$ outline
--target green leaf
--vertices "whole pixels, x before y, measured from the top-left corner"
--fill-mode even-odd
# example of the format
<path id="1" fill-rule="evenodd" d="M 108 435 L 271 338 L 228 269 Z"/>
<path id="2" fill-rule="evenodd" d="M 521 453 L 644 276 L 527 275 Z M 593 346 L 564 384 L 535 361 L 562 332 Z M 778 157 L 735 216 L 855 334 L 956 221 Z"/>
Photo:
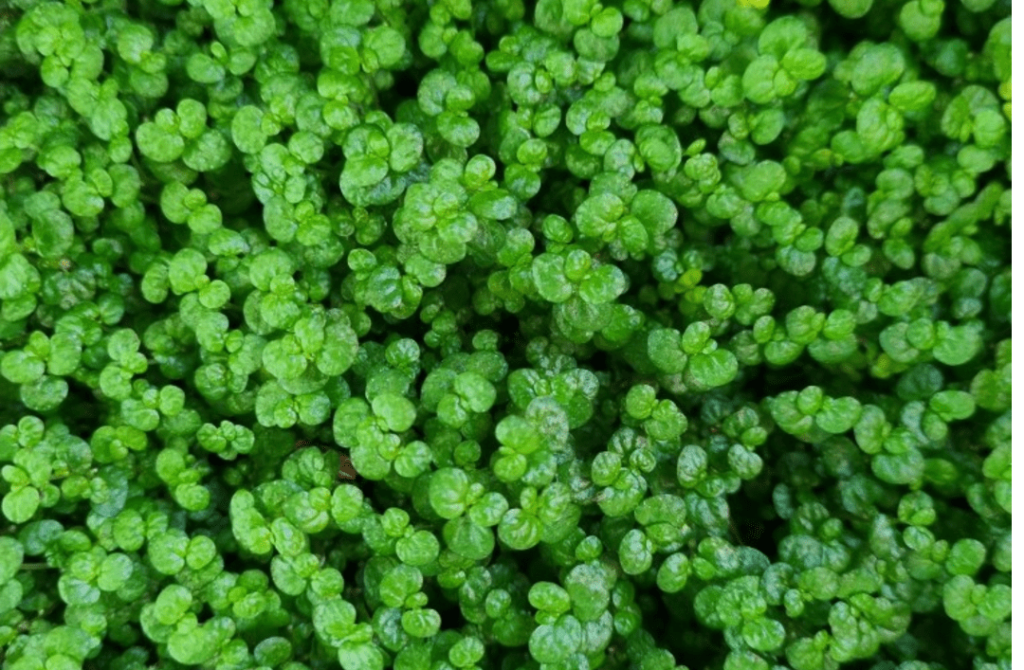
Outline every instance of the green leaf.
<path id="1" fill-rule="evenodd" d="M 465 402 L 472 411 L 480 413 L 487 412 L 493 405 L 497 396 L 496 388 L 484 377 L 476 372 L 464 372 L 454 379 L 453 388 Z"/>
<path id="2" fill-rule="evenodd" d="M 389 430 L 396 432 L 404 432 L 412 426 L 416 418 L 416 406 L 406 398 L 392 393 L 384 393 L 373 398 L 372 405 L 374 414 L 384 420 Z"/>
<path id="3" fill-rule="evenodd" d="M 11 522 L 17 524 L 25 523 L 34 516 L 41 503 L 40 494 L 36 488 L 27 486 L 17 490 L 11 491 L 4 495 L 0 508 L 7 519 Z"/>
<path id="4" fill-rule="evenodd" d="M 361 643 L 345 642 L 338 650 L 338 661 L 344 670 L 382 670 L 385 664 L 384 657 L 379 648 L 368 642 Z"/>
<path id="5" fill-rule="evenodd" d="M 654 409 L 657 403 L 656 396 L 656 390 L 651 386 L 644 384 L 631 387 L 625 398 L 625 409 L 630 416 L 637 419 L 644 419 L 648 417 Z"/>
<path id="6" fill-rule="evenodd" d="M 24 556 L 24 550 L 21 543 L 9 537 L 0 537 L 0 584 L 4 584 L 13 578 L 17 573 L 22 564 Z"/>
<path id="7" fill-rule="evenodd" d="M 606 239 L 614 234 L 618 220 L 625 214 L 626 208 L 622 200 L 618 196 L 608 193 L 599 193 L 586 199 L 577 209 L 572 219 L 584 236 Z"/>
<path id="8" fill-rule="evenodd" d="M 920 481 L 923 476 L 925 468 L 925 460 L 918 450 L 912 450 L 905 453 L 893 455 L 887 454 L 880 454 L 873 457 L 872 462 L 872 470 L 879 479 L 890 484 L 912 484 Z"/>
<path id="9" fill-rule="evenodd" d="M 653 545 L 643 531 L 634 528 L 628 532 L 621 542 L 618 550 L 620 563 L 624 572 L 631 575 L 641 574 L 650 568 L 653 560 Z"/>
<path id="10" fill-rule="evenodd" d="M 380 582 L 380 597 L 385 604 L 390 607 L 401 607 L 408 597 L 421 589 L 423 582 L 423 578 L 420 571 L 410 566 L 399 565 L 390 570 Z"/>
<path id="11" fill-rule="evenodd" d="M 758 651 L 773 651 L 780 648 L 784 643 L 786 635 L 785 629 L 781 623 L 772 619 L 760 618 L 744 622 L 742 630 L 743 639 L 752 648 Z"/>
<path id="12" fill-rule="evenodd" d="M 438 470 L 430 477 L 429 494 L 430 505 L 439 516 L 446 519 L 453 519 L 463 514 L 467 506 L 467 498 L 469 491 L 469 479 L 462 470 L 448 467 Z"/>
<path id="13" fill-rule="evenodd" d="M 987 370 L 981 370 L 972 381 L 970 390 L 975 399 L 978 406 L 984 409 L 997 412 L 1004 411 L 1010 407 L 1012 394 L 1010 366 L 1006 365 L 997 371 Z"/>
<path id="14" fill-rule="evenodd" d="M 580 297 L 588 303 L 593 304 L 609 303 L 613 301 L 627 289 L 627 280 L 625 274 L 617 267 L 613 265 L 604 265 L 588 273 L 580 284 L 579 291 Z"/>
<path id="15" fill-rule="evenodd" d="M 859 18 L 867 14 L 870 10 L 874 0 L 829 0 L 829 3 L 838 14 L 848 19 L 854 19 Z"/>
<path id="16" fill-rule="evenodd" d="M 956 574 L 943 585 L 943 603 L 946 614 L 955 621 L 964 621 L 973 615 L 976 611 L 976 605 L 973 600 L 974 583 L 970 576 L 963 574 Z"/>
<path id="17" fill-rule="evenodd" d="M 396 552 L 400 560 L 407 565 L 415 567 L 426 565 L 433 561 L 438 556 L 440 549 L 440 545 L 434 534 L 426 530 L 418 530 L 410 536 L 399 539 L 396 544 Z"/>
<path id="18" fill-rule="evenodd" d="M 570 611 L 571 605 L 569 593 L 556 584 L 549 582 L 537 582 L 531 586 L 528 596 L 530 604 L 539 610 L 560 614 Z"/>
<path id="19" fill-rule="evenodd" d="M 21 351 L 12 351 L 4 355 L 0 364 L 0 374 L 9 381 L 16 384 L 27 384 L 37 380 L 45 373 L 45 363 L 32 353 Z"/>
<path id="20" fill-rule="evenodd" d="M 388 163 L 380 158 L 372 156 L 356 156 L 347 161 L 341 175 L 341 187 L 344 194 L 355 189 L 373 186 L 381 182 L 388 174 Z"/>
<path id="21" fill-rule="evenodd" d="M 108 592 L 113 592 L 118 590 L 127 583 L 133 573 L 134 569 L 131 559 L 124 554 L 117 553 L 108 555 L 101 564 L 96 583 L 101 590 Z"/>
<path id="22" fill-rule="evenodd" d="M 1011 587 L 1005 584 L 996 584 L 991 586 L 982 601 L 978 606 L 979 613 L 991 620 L 996 621 L 1002 621 L 1010 615 L 1012 606 L 1011 599 Z"/>
<path id="23" fill-rule="evenodd" d="M 681 163 L 683 155 L 682 148 L 677 135 L 671 128 L 661 125 L 649 125 L 641 128 L 636 135 L 636 145 L 645 162 L 654 170 L 664 172 L 674 170 Z"/>
<path id="24" fill-rule="evenodd" d="M 707 354 L 698 354 L 691 358 L 687 366 L 686 373 L 687 382 L 691 384 L 698 390 L 706 390 L 726 385 L 734 380 L 738 372 L 738 363 L 734 354 L 728 350 L 720 349 Z"/>
<path id="25" fill-rule="evenodd" d="M 514 550 L 522 551 L 534 547 L 540 541 L 542 529 L 540 521 L 533 515 L 528 513 L 521 509 L 516 508 L 508 511 L 503 517 L 498 527 L 498 534 L 501 541 Z"/>
<path id="26" fill-rule="evenodd" d="M 300 564 L 299 557 L 274 556 L 271 562 L 271 575 L 275 586 L 283 593 L 290 596 L 299 596 L 306 590 L 307 580 Z"/>
<path id="27" fill-rule="evenodd" d="M 181 157 L 185 149 L 185 141 L 180 135 L 167 131 L 155 123 L 148 122 L 140 125 L 136 133 L 136 143 L 141 153 L 146 157 L 160 163 L 170 163 Z"/>
<path id="28" fill-rule="evenodd" d="M 564 267 L 564 258 L 548 253 L 544 253 L 534 259 L 532 266 L 532 275 L 534 284 L 541 296 L 546 300 L 553 303 L 562 303 L 569 299 L 573 293 L 572 286 L 565 276 Z"/>
<path id="29" fill-rule="evenodd" d="M 65 574 L 58 579 L 58 591 L 62 600 L 68 605 L 73 606 L 90 605 L 97 602 L 101 595 L 100 590 L 84 580 Z"/>
<path id="30" fill-rule="evenodd" d="M 188 540 L 181 534 L 169 532 L 164 533 L 150 540 L 149 548 L 147 555 L 154 568 L 160 573 L 166 575 L 174 575 L 180 572 L 185 566 L 184 556 L 187 551 Z"/>
<path id="31" fill-rule="evenodd" d="M 667 557 L 658 570 L 656 580 L 658 588 L 667 593 L 676 593 L 685 588 L 691 570 L 689 561 L 685 554 L 675 553 Z"/>
<path id="32" fill-rule="evenodd" d="M 167 641 L 167 649 L 169 654 L 175 661 L 187 665 L 199 665 L 207 662 L 214 658 L 218 651 L 218 639 L 208 628 L 209 624 L 197 629 L 187 627 L 178 629 Z M 234 629 L 234 624 L 227 620 L 229 626 Z"/>
<path id="33" fill-rule="evenodd" d="M 158 621 L 164 625 L 171 626 L 177 623 L 191 607 L 193 601 L 191 592 L 183 586 L 174 584 L 164 588 L 157 597 L 154 606 L 154 612 Z"/>
<path id="34" fill-rule="evenodd" d="M 963 575 L 974 576 L 983 564 L 986 556 L 986 550 L 983 544 L 977 540 L 965 538 L 956 541 L 950 549 L 946 562 L 946 568 L 952 575 Z"/>
<path id="35" fill-rule="evenodd" d="M 171 288 L 176 294 L 181 294 L 196 290 L 201 285 L 197 282 L 200 277 L 204 278 L 207 267 L 207 261 L 200 252 L 194 249 L 188 248 L 180 250 L 172 259 L 168 269 L 168 277 Z"/>
<path id="36" fill-rule="evenodd" d="M 282 665 L 286 663 L 291 657 L 293 652 L 293 646 L 291 642 L 285 638 L 281 637 L 270 637 L 264 639 L 253 648 L 253 655 L 258 664 L 271 667 Z"/>
<path id="37" fill-rule="evenodd" d="M 929 401 L 928 405 L 930 409 L 938 414 L 940 418 L 947 422 L 966 419 L 972 416 L 975 411 L 975 401 L 971 394 L 963 391 L 951 390 L 945 390 L 934 395 Z"/>
<path id="38" fill-rule="evenodd" d="M 826 398 L 823 402 L 821 408 L 815 417 L 816 424 L 825 431 L 835 434 L 845 433 L 856 425 L 860 419 L 862 410 L 860 402 L 850 396 L 836 399 Z"/>
<path id="39" fill-rule="evenodd" d="M 553 624 L 542 624 L 535 629 L 529 638 L 529 648 L 531 656 L 540 663 L 556 663 L 566 660 L 579 649 L 583 641 L 583 628 L 575 618 L 568 614 L 563 616 Z"/>
<path id="40" fill-rule="evenodd" d="M 812 48 L 800 47 L 789 51 L 782 57 L 781 64 L 790 74 L 799 79 L 809 81 L 821 77 L 826 71 L 827 63 L 824 54 Z"/>
<path id="41" fill-rule="evenodd" d="M 61 210 L 57 202 L 49 202 L 48 210 L 33 218 L 31 230 L 40 254 L 45 258 L 58 258 L 69 251 L 73 243 L 74 235 L 74 227 L 71 217 Z M 10 261 L 13 265 L 10 271 L 19 271 L 25 274 L 25 279 L 32 277 L 37 278 L 39 274 L 30 274 L 27 269 L 21 269 L 18 260 L 25 261 L 21 255 L 17 254 L 10 257 Z"/>
<path id="42" fill-rule="evenodd" d="M 590 564 L 580 564 L 573 568 L 564 579 L 564 586 L 571 599 L 573 615 L 583 622 L 595 622 L 607 616 L 612 597 L 610 586 L 606 580 L 607 573 Z"/>
<path id="43" fill-rule="evenodd" d="M 387 26 L 380 26 L 368 31 L 365 38 L 366 47 L 374 52 L 380 67 L 387 69 L 397 65 L 405 53 L 405 40 L 398 31 Z"/>
<path id="44" fill-rule="evenodd" d="M 268 137 L 262 130 L 263 118 L 263 111 L 258 107 L 251 105 L 246 105 L 238 110 L 232 119 L 231 126 L 232 138 L 235 144 L 243 153 L 252 154 L 258 154 L 266 144 Z"/>
<path id="45" fill-rule="evenodd" d="M 768 199 L 774 194 L 778 194 L 786 180 L 786 173 L 781 164 L 773 161 L 763 161 L 750 166 L 736 173 L 737 177 L 734 184 L 744 198 L 752 202 L 760 202 Z"/>
<path id="46" fill-rule="evenodd" d="M 658 191 L 646 189 L 638 192 L 630 204 L 630 211 L 644 226 L 651 237 L 663 234 L 675 227 L 678 219 L 678 211 L 674 203 L 666 196 Z"/>
<path id="47" fill-rule="evenodd" d="M 493 530 L 476 524 L 468 516 L 447 521 L 443 529 L 443 535 L 447 545 L 454 552 L 471 560 L 484 560 L 494 552 L 495 540 Z"/>
<path id="48" fill-rule="evenodd" d="M 511 219 L 517 211 L 517 201 L 505 191 L 500 189 L 479 192 L 470 199 L 469 206 L 473 213 L 482 218 L 501 220 Z"/>
<path id="49" fill-rule="evenodd" d="M 0 259 L 0 299 L 11 300 L 39 289 L 40 277 L 38 271 L 20 254 L 13 254 Z M 42 246 L 43 253 L 53 253 L 59 249 L 61 245 L 51 241 Z M 73 237 L 69 228 L 66 239 L 69 246 Z M 48 233 L 53 229 L 47 228 Z"/>
<path id="50" fill-rule="evenodd" d="M 441 617 L 435 610 L 427 608 L 422 609 L 410 610 L 402 613 L 402 626 L 404 631 L 413 637 L 420 638 L 431 638 L 437 634 L 441 624 Z"/>
<path id="51" fill-rule="evenodd" d="M 650 359 L 658 369 L 667 374 L 677 374 L 683 372 L 686 368 L 689 358 L 681 349 L 680 333 L 674 329 L 659 328 L 651 331 L 647 341 L 647 352 Z"/>
<path id="52" fill-rule="evenodd" d="M 210 172 L 218 170 L 226 164 L 231 156 L 230 146 L 227 139 L 219 130 L 207 130 L 197 139 L 188 144 L 182 154 L 183 163 L 190 168 L 199 172 Z"/>

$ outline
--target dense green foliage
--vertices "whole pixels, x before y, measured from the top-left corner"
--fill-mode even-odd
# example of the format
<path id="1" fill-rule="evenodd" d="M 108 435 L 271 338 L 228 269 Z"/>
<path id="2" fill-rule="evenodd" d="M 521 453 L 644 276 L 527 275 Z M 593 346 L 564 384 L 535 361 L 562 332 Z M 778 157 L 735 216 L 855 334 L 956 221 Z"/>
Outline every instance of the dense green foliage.
<path id="1" fill-rule="evenodd" d="M 1007 670 L 1011 667 L 1010 0 L 539 0 L 7 0 L 0 3 L 0 662 L 2 670 L 215 670 L 626 670 Z"/>

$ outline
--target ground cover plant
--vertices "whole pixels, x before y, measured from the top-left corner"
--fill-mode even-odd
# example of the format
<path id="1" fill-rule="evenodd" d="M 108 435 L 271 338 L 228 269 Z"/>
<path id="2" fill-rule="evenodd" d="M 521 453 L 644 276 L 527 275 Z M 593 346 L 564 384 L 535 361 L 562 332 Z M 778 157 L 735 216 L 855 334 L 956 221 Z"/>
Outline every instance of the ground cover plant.
<path id="1" fill-rule="evenodd" d="M 323 670 L 699 670 L 1007 670 L 1011 667 L 1010 0 L 327 0 L 5 0 L 0 3 L 0 662 L 2 670 Z"/>

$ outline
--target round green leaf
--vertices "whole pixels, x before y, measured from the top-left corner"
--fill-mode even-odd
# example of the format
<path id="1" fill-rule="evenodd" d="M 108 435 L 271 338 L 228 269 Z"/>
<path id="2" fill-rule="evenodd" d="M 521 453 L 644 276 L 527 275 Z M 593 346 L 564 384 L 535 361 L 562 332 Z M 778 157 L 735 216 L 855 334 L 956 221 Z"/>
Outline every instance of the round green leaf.
<path id="1" fill-rule="evenodd" d="M 482 560 L 490 556 L 494 552 L 495 540 L 493 530 L 476 524 L 469 517 L 462 517 L 457 519 L 453 519 L 446 523 L 443 530 L 444 539 L 451 550 L 460 555 L 472 560 Z"/>
<path id="2" fill-rule="evenodd" d="M 25 523 L 34 516 L 40 505 L 41 501 L 39 491 L 33 487 L 27 486 L 20 489 L 8 492 L 3 498 L 1 507 L 5 517 L 11 522 L 17 524 Z"/>
<path id="3" fill-rule="evenodd" d="M 448 467 L 438 470 L 431 476 L 429 488 L 429 500 L 432 508 L 441 517 L 447 519 L 453 519 L 461 515 L 466 510 L 469 487 L 469 479 L 462 470 Z"/>

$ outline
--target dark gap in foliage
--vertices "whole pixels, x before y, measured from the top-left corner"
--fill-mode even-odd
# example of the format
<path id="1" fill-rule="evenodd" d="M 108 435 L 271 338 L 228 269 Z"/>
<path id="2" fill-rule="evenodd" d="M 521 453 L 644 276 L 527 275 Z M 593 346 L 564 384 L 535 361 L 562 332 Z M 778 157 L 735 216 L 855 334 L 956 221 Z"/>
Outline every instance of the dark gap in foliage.
<path id="1" fill-rule="evenodd" d="M 392 506 L 401 506 L 401 502 L 405 499 L 404 495 L 388 487 L 384 482 L 357 477 L 355 485 L 362 490 L 365 499 L 374 501 L 374 506 L 380 513 Z"/>
<path id="2" fill-rule="evenodd" d="M 757 549 L 774 561 L 778 552 L 774 535 L 779 529 L 788 527 L 788 522 L 775 514 L 772 498 L 772 491 L 779 482 L 775 474 L 775 468 L 765 462 L 761 472 L 753 479 L 745 482 L 739 493 L 730 498 L 730 528 L 733 535 L 732 539 L 740 544 Z"/>
<path id="3" fill-rule="evenodd" d="M 397 109 L 406 100 L 416 101 L 420 82 L 426 73 L 412 68 L 393 73 L 393 85 L 388 90 L 379 92 L 378 101 L 382 110 L 388 113 L 392 120 L 397 120 Z"/>
<path id="4" fill-rule="evenodd" d="M 523 333 L 520 319 L 517 315 L 501 311 L 490 317 L 495 321 L 491 327 L 499 334 L 499 346 L 498 350 L 506 354 L 519 354 L 525 363 L 525 349 L 528 343 L 528 339 Z"/>
<path id="5" fill-rule="evenodd" d="M 347 560 L 341 571 L 345 586 L 345 591 L 350 593 L 362 589 L 361 571 L 364 565 L 365 561 L 357 560 Z"/>
<path id="6" fill-rule="evenodd" d="M 971 506 L 966 496 L 966 491 L 959 491 L 955 494 L 942 496 L 943 502 L 955 511 L 961 512 L 971 516 L 978 514 Z M 937 529 L 937 536 L 941 539 L 948 539 L 951 543 L 963 537 L 954 533 L 946 533 L 944 537 L 941 529 Z"/>
<path id="7" fill-rule="evenodd" d="M 985 562 L 974 577 L 975 583 L 991 585 L 999 583 L 1010 585 L 1010 575 L 998 571 L 992 563 Z"/>
<path id="8" fill-rule="evenodd" d="M 441 617 L 441 630 L 456 630 L 467 624 L 459 603 L 458 589 L 447 591 L 441 588 L 435 580 L 425 580 L 422 591 L 428 596 L 429 602 L 428 606 L 436 610 Z"/>
<path id="9" fill-rule="evenodd" d="M 109 410 L 100 401 L 98 395 L 99 391 L 90 388 L 83 383 L 71 377 L 65 377 L 68 387 L 68 395 L 64 401 L 58 409 L 65 424 L 75 427 L 74 433 L 83 437 L 87 440 L 99 427 L 105 425 Z"/>
<path id="10" fill-rule="evenodd" d="M 439 609 L 439 613 L 441 616 L 441 630 L 461 630 L 466 624 L 465 619 L 458 605 L 451 605 L 451 606 Z"/>
<path id="11" fill-rule="evenodd" d="M 755 368 L 746 368 L 747 377 L 744 386 L 744 391 L 749 393 L 752 398 L 764 398 L 778 395 L 786 391 L 793 390 L 800 391 L 808 385 L 807 373 L 803 371 L 795 371 L 791 368 L 779 368 L 773 369 L 766 366 Z"/>
<path id="12" fill-rule="evenodd" d="M 572 202 L 571 197 L 566 197 L 566 192 L 571 192 L 572 188 L 580 187 L 585 189 L 589 187 L 589 180 L 581 180 L 566 169 L 551 167 L 545 170 L 541 188 L 533 198 L 535 212 L 546 215 L 551 214 L 559 215 L 571 222 L 574 210 L 570 209 Z M 540 216 L 535 228 L 539 234 L 537 238 L 540 246 L 544 241 L 541 225 L 544 217 Z"/>
<path id="13" fill-rule="evenodd" d="M 358 485 L 362 484 L 364 485 L 359 487 L 364 489 L 364 496 L 375 501 L 379 501 L 380 511 L 393 507 L 410 511 L 412 507 L 409 495 L 393 489 L 382 482 L 374 483 L 373 485 L 375 493 L 371 496 L 364 487 L 366 482 L 370 481 L 363 478 L 358 478 L 357 474 Z M 415 515 L 413 517 L 415 521 Z"/>
<path id="14" fill-rule="evenodd" d="M 503 549 L 503 554 L 510 554 L 515 557 L 516 561 L 519 565 L 526 566 L 525 572 L 530 579 L 531 584 L 540 581 L 551 581 L 557 583 L 561 581 L 558 575 L 558 568 L 551 565 L 542 552 L 539 546 L 523 551 L 519 551 L 512 554 L 507 549 Z"/>
<path id="15" fill-rule="evenodd" d="M 230 162 L 215 175 L 204 175 L 203 180 L 207 194 L 208 201 L 220 208 L 225 218 L 241 216 L 252 210 L 258 203 L 250 177 L 241 161 L 236 159 Z M 324 147 L 329 151 L 332 147 Z M 262 205 L 256 209 L 262 210 Z"/>
<path id="16" fill-rule="evenodd" d="M 693 601 L 702 586 L 696 586 L 692 581 L 683 591 L 676 594 L 663 594 L 661 598 L 662 607 L 644 616 L 645 629 L 657 631 L 667 650 L 673 653 L 678 662 L 693 668 L 720 667 L 728 652 L 728 648 L 720 631 L 704 627 L 696 618 L 693 611 Z"/>
<path id="17" fill-rule="evenodd" d="M 878 667 L 879 662 L 884 661 L 897 662 L 889 651 L 885 645 L 881 645 L 876 655 L 869 659 L 858 659 L 847 662 L 842 665 L 843 670 L 873 670 Z"/>
<path id="18" fill-rule="evenodd" d="M 980 655 L 985 644 L 963 633 L 958 623 L 947 616 L 923 616 L 915 613 L 908 629 L 907 636 L 917 643 L 912 646 L 916 652 L 916 659 L 928 663 L 937 663 L 940 667 L 955 668 L 967 668 L 973 666 L 973 656 Z"/>
<path id="19" fill-rule="evenodd" d="M 234 542 L 233 551 L 228 552 L 223 550 L 223 547 L 219 547 L 224 563 L 224 571 L 231 572 L 240 575 L 247 570 L 256 569 L 266 572 L 269 566 L 265 560 L 248 553 L 238 548 L 237 543 L 232 537 L 232 542 Z"/>
<path id="20" fill-rule="evenodd" d="M 594 349 L 592 353 L 584 359 L 581 359 L 581 367 L 588 368 L 595 372 L 607 372 L 611 370 L 612 366 L 613 355 L 609 352 L 599 349 Z"/>

